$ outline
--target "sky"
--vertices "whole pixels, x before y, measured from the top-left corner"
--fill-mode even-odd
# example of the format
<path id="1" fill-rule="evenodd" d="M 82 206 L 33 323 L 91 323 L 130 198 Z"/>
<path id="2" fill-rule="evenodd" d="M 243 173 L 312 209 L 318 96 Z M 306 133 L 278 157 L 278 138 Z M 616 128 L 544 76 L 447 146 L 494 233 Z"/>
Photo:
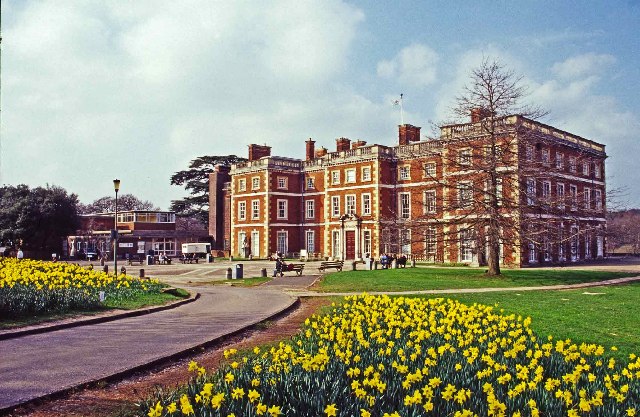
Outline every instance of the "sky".
<path id="1" fill-rule="evenodd" d="M 534 1 L 338 1 L 92 0 L 2 0 L 0 184 L 37 186 L 58 185 L 77 195 L 83 204 L 114 193 L 112 179 L 121 179 L 121 190 L 168 210 L 171 201 L 187 195 L 183 188 L 170 185 L 170 177 L 200 155 L 247 155 L 249 143 L 271 145 L 273 155 L 304 158 L 306 139 L 313 138 L 318 145 L 335 151 L 335 138 L 344 137 L 385 145 L 396 145 L 400 111 L 390 103 L 403 93 L 404 122 L 423 127 L 423 136 L 433 136 L 432 127 L 451 120 L 453 100 L 461 93 L 471 71 L 485 59 L 496 60 L 520 76 L 528 91 L 527 102 L 549 110 L 543 122 L 606 145 L 608 190 L 621 190 L 617 200 L 627 207 L 640 207 L 640 0 L 581 1 L 538 0 Z"/>

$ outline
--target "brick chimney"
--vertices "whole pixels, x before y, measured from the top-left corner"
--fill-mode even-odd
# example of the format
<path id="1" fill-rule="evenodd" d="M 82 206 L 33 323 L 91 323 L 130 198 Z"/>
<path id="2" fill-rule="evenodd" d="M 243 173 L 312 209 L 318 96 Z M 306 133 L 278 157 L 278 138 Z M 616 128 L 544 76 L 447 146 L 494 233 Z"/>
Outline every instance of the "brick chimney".
<path id="1" fill-rule="evenodd" d="M 337 139 L 336 140 L 336 150 L 337 152 L 349 150 L 350 148 L 350 139 L 342 137 Z"/>
<path id="2" fill-rule="evenodd" d="M 366 145 L 367 142 L 362 140 L 360 140 L 353 142 L 351 145 L 351 149 L 356 149 Z"/>
<path id="3" fill-rule="evenodd" d="M 491 113 L 488 109 L 482 108 L 475 108 L 471 110 L 471 122 L 474 123 L 480 122 L 482 120 L 488 117 L 492 116 L 492 111 Z"/>
<path id="4" fill-rule="evenodd" d="M 315 141 L 310 138 L 305 142 L 306 144 L 306 160 L 310 160 L 314 158 L 315 154 Z"/>
<path id="5" fill-rule="evenodd" d="M 265 145 L 249 144 L 249 152 L 248 157 L 249 161 L 253 161 L 261 158 L 267 156 L 271 156 L 271 147 Z"/>
<path id="6" fill-rule="evenodd" d="M 406 145 L 411 142 L 415 142 L 420 141 L 420 133 L 421 127 L 414 126 L 409 124 L 399 125 L 399 145 Z"/>
<path id="7" fill-rule="evenodd" d="M 318 158 L 325 157 L 323 156 L 327 155 L 327 148 L 321 147 L 321 148 L 315 151 L 315 157 Z"/>

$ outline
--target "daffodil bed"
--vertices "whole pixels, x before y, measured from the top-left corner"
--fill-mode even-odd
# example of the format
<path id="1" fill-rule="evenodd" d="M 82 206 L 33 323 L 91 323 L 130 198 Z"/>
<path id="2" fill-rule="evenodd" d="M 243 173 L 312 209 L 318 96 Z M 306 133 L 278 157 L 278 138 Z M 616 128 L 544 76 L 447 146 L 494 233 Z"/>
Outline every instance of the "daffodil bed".
<path id="1" fill-rule="evenodd" d="M 608 358 L 604 347 L 593 344 L 572 344 L 570 340 L 556 340 L 551 336 L 541 339 L 529 328 L 531 319 L 497 313 L 493 307 L 477 304 L 470 306 L 451 300 L 360 295 L 348 297 L 328 314 L 309 318 L 300 333 L 289 342 L 263 351 L 259 348 L 242 357 L 234 350 L 224 351 L 229 363 L 210 375 L 193 361 L 189 366 L 195 374 L 186 388 L 166 394 L 160 394 L 141 405 L 141 414 L 151 417 L 192 415 L 199 416 L 415 416 L 527 416 L 634 416 L 640 406 L 640 359 L 632 354 L 624 364 Z"/>
<path id="2" fill-rule="evenodd" d="M 101 308 L 103 304 L 100 300 L 100 292 L 103 291 L 107 300 L 111 303 L 133 298 L 143 293 L 159 293 L 163 285 L 154 280 L 142 281 L 136 278 L 123 274 L 116 276 L 99 271 L 86 269 L 73 264 L 46 262 L 26 259 L 20 260 L 13 258 L 0 258 L 0 318 L 13 318 L 81 310 L 89 310 Z"/>

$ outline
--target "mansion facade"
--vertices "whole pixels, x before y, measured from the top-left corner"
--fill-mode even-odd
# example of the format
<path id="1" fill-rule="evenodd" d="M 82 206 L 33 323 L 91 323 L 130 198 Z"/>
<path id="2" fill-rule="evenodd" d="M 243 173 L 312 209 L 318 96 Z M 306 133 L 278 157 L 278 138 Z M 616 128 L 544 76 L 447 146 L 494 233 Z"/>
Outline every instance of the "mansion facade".
<path id="1" fill-rule="evenodd" d="M 486 264 L 488 219 L 500 230 L 500 260 L 504 265 L 522 266 L 596 259 L 604 256 L 606 220 L 605 149 L 603 145 L 521 116 L 492 117 L 485 112 L 474 111 L 468 123 L 441 126 L 438 138 L 422 140 L 419 127 L 406 124 L 399 126 L 398 145 L 386 146 L 337 138 L 335 151 L 315 147 L 315 140 L 306 140 L 306 160 L 271 155 L 271 148 L 265 145 L 250 144 L 248 161 L 228 167 L 218 166 L 210 176 L 210 231 L 214 248 L 223 249 L 233 256 L 267 257 L 275 253 L 298 255 L 302 250 L 314 257 L 353 260 L 379 256 L 384 253 L 405 254 L 415 259 L 447 263 Z"/>

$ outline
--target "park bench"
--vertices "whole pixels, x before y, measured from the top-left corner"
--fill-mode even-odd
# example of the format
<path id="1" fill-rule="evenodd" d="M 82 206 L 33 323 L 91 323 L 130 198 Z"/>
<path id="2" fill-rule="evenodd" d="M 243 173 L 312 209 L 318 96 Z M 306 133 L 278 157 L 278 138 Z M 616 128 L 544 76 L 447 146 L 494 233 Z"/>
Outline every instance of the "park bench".
<path id="1" fill-rule="evenodd" d="M 142 265 L 144 261 L 144 257 L 140 256 L 135 256 L 137 257 L 131 257 L 127 259 L 127 264 L 131 266 L 135 262 L 139 263 L 139 265 Z"/>
<path id="2" fill-rule="evenodd" d="M 301 276 L 304 269 L 305 265 L 301 263 L 291 263 L 286 265 L 286 270 L 282 271 L 284 272 L 291 271 L 295 271 L 298 276 Z"/>
<path id="3" fill-rule="evenodd" d="M 323 261 L 318 269 L 321 271 L 324 271 L 329 268 L 334 268 L 338 271 L 342 271 L 343 265 L 343 261 Z"/>
<path id="4" fill-rule="evenodd" d="M 192 262 L 198 263 L 198 257 L 194 254 L 193 256 L 189 256 L 189 254 L 185 255 L 183 255 L 180 259 L 183 264 L 188 263 L 194 263 Z"/>

